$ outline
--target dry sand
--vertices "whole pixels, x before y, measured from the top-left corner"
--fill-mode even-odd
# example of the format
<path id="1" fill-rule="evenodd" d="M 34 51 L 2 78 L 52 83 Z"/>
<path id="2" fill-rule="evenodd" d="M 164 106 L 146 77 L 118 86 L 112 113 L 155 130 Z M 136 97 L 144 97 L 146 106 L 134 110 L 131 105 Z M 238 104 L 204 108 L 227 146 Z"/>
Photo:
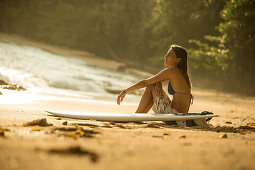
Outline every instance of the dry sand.
<path id="1" fill-rule="evenodd" d="M 0 89 L 3 95 L 0 95 L 0 126 L 2 130 L 0 138 L 0 170 L 19 169 L 83 169 L 179 169 L 254 169 L 255 153 L 255 135 L 254 125 L 246 126 L 249 123 L 255 123 L 255 99 L 251 97 L 246 97 L 238 98 L 234 95 L 199 89 L 194 89 L 195 102 L 191 107 L 190 112 L 200 112 L 204 110 L 208 110 L 220 115 L 220 117 L 212 119 L 210 123 L 213 127 L 209 128 L 169 126 L 159 122 L 155 123 L 136 124 L 134 123 L 114 123 L 89 120 L 82 120 L 63 118 L 58 118 L 50 116 L 43 110 L 47 108 L 51 109 L 77 111 L 98 112 L 122 112 L 131 113 L 135 111 L 137 106 L 129 104 L 123 104 L 119 106 L 115 103 L 107 103 L 55 96 L 31 95 L 23 92 L 19 92 Z M 31 126 L 23 126 L 23 124 L 33 120 L 42 118 L 46 118 L 47 122 L 54 125 L 45 127 Z M 6 39 L 42 48 L 41 43 L 26 40 L 16 36 L 8 37 L 8 35 L 4 35 Z M 68 56 L 76 56 L 71 54 L 76 51 L 64 48 L 49 46 L 54 53 L 58 53 L 58 48 Z M 88 57 L 82 58 L 92 65 L 100 63 L 103 59 Z M 17 100 L 8 101 L 7 99 L 14 95 Z M 122 64 L 112 61 L 108 61 L 116 64 L 114 69 Z M 62 124 L 67 120 L 67 125 Z"/>

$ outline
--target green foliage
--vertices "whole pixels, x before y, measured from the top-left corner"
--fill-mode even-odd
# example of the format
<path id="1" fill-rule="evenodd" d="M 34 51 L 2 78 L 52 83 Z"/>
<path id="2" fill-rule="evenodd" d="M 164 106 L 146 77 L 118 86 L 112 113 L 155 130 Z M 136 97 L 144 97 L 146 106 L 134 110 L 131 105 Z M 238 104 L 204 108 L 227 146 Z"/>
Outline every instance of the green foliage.
<path id="1" fill-rule="evenodd" d="M 190 40 L 190 42 L 196 45 L 195 48 L 191 48 L 189 51 L 191 55 L 191 66 L 196 70 L 202 70 L 205 72 L 213 72 L 217 75 L 220 75 L 225 78 L 224 80 L 225 84 L 230 84 L 227 82 L 231 82 L 232 86 L 227 88 L 235 89 L 239 91 L 251 94 L 255 93 L 254 87 L 255 81 L 254 77 L 255 69 L 254 65 L 255 61 L 255 56 L 254 58 L 255 51 L 254 47 L 255 41 L 255 1 L 249 0 L 231 0 L 226 3 L 224 8 L 221 12 L 221 16 L 223 21 L 216 27 L 220 34 L 219 36 L 206 36 L 205 39 L 210 40 L 205 43 L 202 43 L 196 40 Z"/>
<path id="2" fill-rule="evenodd" d="M 153 58 L 149 61 L 153 61 L 154 63 L 162 61 L 161 59 L 157 59 L 159 55 L 163 56 L 163 55 L 168 49 L 171 44 L 180 44 L 187 48 L 191 48 L 192 46 L 189 42 L 190 39 L 195 39 L 202 42 L 205 35 L 217 35 L 217 30 L 216 32 L 215 27 L 220 21 L 220 16 L 219 12 L 223 7 L 224 1 L 219 2 L 215 0 L 209 0 L 211 1 L 203 0 L 194 1 L 180 0 L 177 1 L 173 0 L 157 0 L 153 12 L 153 17 L 151 21 L 151 25 L 154 37 L 154 40 L 151 44 L 152 54 Z"/>
<path id="3" fill-rule="evenodd" d="M 255 17 L 255 1 L 251 0 L 232 0 L 227 3 L 224 9 L 221 13 L 221 15 L 224 20 L 218 27 L 219 31 L 222 35 L 222 43 L 225 48 L 229 49 L 236 65 L 236 66 L 241 68 L 241 72 L 247 73 L 251 75 L 255 73 L 254 66 L 255 61 L 254 57 L 255 49 L 254 50 L 255 38 L 255 21 L 254 23 Z"/>
<path id="4" fill-rule="evenodd" d="M 246 91 L 245 89 L 253 89 L 253 93 L 255 92 L 254 87 L 255 81 L 254 77 L 255 69 L 254 65 L 255 61 L 255 56 L 254 58 L 255 51 L 254 47 L 255 41 L 255 21 L 254 23 L 255 17 L 255 1 L 251 0 L 232 0 L 228 1 L 224 9 L 221 13 L 221 15 L 224 21 L 218 26 L 218 29 L 221 34 L 221 42 L 223 47 L 229 50 L 229 54 L 232 58 L 232 66 L 231 70 L 233 74 L 233 81 L 235 86 L 241 90 Z"/>
<path id="5" fill-rule="evenodd" d="M 221 49 L 218 47 L 211 46 L 206 43 L 203 43 L 197 40 L 191 40 L 188 42 L 195 44 L 197 48 L 193 49 L 194 48 L 190 48 L 188 51 L 190 58 L 189 57 L 190 62 L 190 66 L 192 70 L 197 70 L 205 72 L 213 72 L 216 74 L 218 74 L 225 71 L 229 69 L 229 64 L 228 51 L 223 49 Z M 211 36 L 206 36 L 205 38 L 210 41 L 219 41 L 219 37 Z"/>

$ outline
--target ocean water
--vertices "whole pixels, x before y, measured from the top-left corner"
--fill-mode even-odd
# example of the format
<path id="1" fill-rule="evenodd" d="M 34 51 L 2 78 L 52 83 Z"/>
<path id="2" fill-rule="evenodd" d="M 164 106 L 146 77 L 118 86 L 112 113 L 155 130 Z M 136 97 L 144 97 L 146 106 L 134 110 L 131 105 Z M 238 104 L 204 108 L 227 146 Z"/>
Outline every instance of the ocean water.
<path id="1" fill-rule="evenodd" d="M 86 62 L 68 57 L 59 55 L 37 48 L 18 44 L 1 39 L 0 40 L 0 80 L 10 83 L 19 85 L 25 88 L 32 93 L 38 93 L 60 95 L 90 99 L 113 101 L 115 101 L 117 96 L 116 94 L 111 93 L 111 91 L 122 90 L 139 80 L 137 77 L 123 73 L 119 73 L 114 71 L 96 67 L 87 64 Z M 138 95 L 131 95 L 125 100 L 133 102 L 138 100 Z"/>

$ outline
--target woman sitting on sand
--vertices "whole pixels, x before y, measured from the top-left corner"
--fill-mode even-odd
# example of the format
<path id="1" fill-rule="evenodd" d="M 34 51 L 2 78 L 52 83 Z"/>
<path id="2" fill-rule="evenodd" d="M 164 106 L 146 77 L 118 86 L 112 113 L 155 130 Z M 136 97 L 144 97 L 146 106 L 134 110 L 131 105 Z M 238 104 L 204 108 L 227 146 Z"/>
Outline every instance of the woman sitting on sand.
<path id="1" fill-rule="evenodd" d="M 191 84 L 189 79 L 187 63 L 187 54 L 186 50 L 182 47 L 177 45 L 172 45 L 165 56 L 165 61 L 164 65 L 168 67 L 164 69 L 157 74 L 147 79 L 139 81 L 139 82 L 122 91 L 119 95 L 117 99 L 118 106 L 123 100 L 125 96 L 128 92 L 137 90 L 138 89 L 146 87 L 146 89 L 142 97 L 138 107 L 135 113 L 146 113 L 152 108 L 155 113 L 159 114 L 163 113 L 164 114 L 188 113 L 189 108 L 190 104 L 193 99 L 191 92 Z M 172 102 L 162 88 L 162 82 L 169 81 L 168 90 L 169 94 L 173 95 L 173 99 Z"/>

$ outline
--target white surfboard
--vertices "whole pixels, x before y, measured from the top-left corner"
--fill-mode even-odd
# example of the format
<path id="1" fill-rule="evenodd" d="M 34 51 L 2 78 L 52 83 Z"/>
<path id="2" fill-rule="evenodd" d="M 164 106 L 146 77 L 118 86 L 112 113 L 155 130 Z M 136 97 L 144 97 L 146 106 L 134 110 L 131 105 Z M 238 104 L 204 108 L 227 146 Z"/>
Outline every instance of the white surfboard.
<path id="1" fill-rule="evenodd" d="M 198 125 L 203 126 L 201 125 L 205 123 L 206 118 L 209 118 L 218 117 L 218 115 L 210 114 L 205 115 L 201 115 L 198 113 L 191 113 L 175 115 L 176 114 L 152 114 L 146 113 L 148 114 L 140 113 L 135 113 L 130 114 L 128 113 L 96 113 L 78 112 L 62 111 L 58 111 L 44 110 L 47 112 L 51 114 L 51 115 L 63 117 L 80 119 L 89 120 L 91 119 L 101 121 L 114 121 L 125 122 L 146 121 L 176 121 L 178 125 L 186 125 L 186 120 L 194 120 Z"/>

